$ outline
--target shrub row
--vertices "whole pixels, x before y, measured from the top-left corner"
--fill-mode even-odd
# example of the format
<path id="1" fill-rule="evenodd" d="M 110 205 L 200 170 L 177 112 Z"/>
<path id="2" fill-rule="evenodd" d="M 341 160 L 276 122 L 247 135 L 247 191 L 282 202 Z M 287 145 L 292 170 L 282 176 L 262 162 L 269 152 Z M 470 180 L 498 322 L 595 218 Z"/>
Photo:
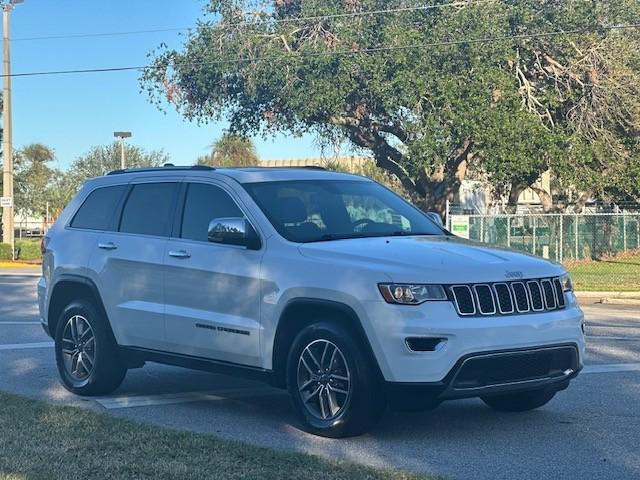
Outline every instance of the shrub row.
<path id="1" fill-rule="evenodd" d="M 20 240 L 15 243 L 16 251 L 16 260 L 36 260 L 41 258 L 41 254 L 39 241 L 29 240 Z M 2 243 L 0 246 L 0 260 L 11 260 L 11 245 Z"/>

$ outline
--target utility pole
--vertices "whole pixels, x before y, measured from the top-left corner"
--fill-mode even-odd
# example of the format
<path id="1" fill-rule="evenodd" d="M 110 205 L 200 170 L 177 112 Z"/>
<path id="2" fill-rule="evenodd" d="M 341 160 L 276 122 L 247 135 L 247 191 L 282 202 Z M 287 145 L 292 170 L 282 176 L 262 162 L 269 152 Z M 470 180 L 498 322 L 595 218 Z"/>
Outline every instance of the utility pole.
<path id="1" fill-rule="evenodd" d="M 0 3 L 3 11 L 3 196 L 2 200 L 3 212 L 3 243 L 9 244 L 12 249 L 12 258 L 15 259 L 14 227 L 14 203 L 13 170 L 12 129 L 11 93 L 10 60 L 10 40 L 9 17 L 10 12 L 16 4 L 24 2 L 22 0 L 11 0 Z"/>
<path id="2" fill-rule="evenodd" d="M 121 157 L 121 168 L 122 170 L 126 169 L 125 146 L 124 139 L 132 137 L 132 133 L 131 132 L 121 131 L 116 131 L 118 132 L 114 132 L 114 137 L 118 138 L 120 139 Z"/>

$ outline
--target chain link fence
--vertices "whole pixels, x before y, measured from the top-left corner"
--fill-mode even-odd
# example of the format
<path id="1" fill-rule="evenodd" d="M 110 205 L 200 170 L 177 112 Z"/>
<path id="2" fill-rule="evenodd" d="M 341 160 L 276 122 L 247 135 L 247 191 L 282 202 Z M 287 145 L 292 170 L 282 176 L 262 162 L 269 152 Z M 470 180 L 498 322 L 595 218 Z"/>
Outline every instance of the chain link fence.
<path id="1" fill-rule="evenodd" d="M 449 215 L 447 222 L 448 229 L 460 236 L 490 244 L 509 247 L 562 263 L 571 271 L 577 289 L 588 290 L 603 290 L 640 291 L 640 212 L 621 213 L 566 214 L 533 214 Z"/>

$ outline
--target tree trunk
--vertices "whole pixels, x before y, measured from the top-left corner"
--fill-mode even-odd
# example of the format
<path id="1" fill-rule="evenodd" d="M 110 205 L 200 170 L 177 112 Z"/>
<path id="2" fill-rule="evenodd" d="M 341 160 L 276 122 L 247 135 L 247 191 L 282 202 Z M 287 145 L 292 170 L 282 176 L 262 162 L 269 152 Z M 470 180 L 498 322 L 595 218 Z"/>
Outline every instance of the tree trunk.
<path id="1" fill-rule="evenodd" d="M 582 213 L 583 210 L 587 202 L 591 197 L 593 193 L 592 191 L 586 191 L 580 196 L 574 205 L 573 209 L 574 213 Z"/>
<path id="2" fill-rule="evenodd" d="M 455 196 L 459 191 L 463 180 L 465 179 L 468 165 L 474 155 L 471 153 L 472 143 L 470 140 L 466 140 L 449 160 L 435 169 L 431 174 L 427 173 L 426 169 L 422 169 L 417 183 L 420 185 L 424 192 L 424 197 L 417 202 L 419 207 L 425 211 L 430 211 L 439 213 L 444 222 L 445 221 L 447 202 L 454 200 Z"/>

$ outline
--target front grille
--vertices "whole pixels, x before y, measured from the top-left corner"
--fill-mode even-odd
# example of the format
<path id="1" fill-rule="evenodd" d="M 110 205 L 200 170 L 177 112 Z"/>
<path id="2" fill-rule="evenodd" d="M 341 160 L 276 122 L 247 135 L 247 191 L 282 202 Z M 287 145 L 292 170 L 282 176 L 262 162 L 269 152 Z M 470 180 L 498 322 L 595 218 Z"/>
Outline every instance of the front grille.
<path id="1" fill-rule="evenodd" d="M 449 287 L 452 299 L 460 316 L 486 315 L 506 315 L 516 313 L 528 313 L 557 310 L 566 307 L 563 289 L 559 278 L 546 278 L 548 279 L 508 282 L 502 282 L 485 284 L 455 285 Z"/>
<path id="2" fill-rule="evenodd" d="M 453 381 L 453 388 L 457 390 L 474 389 L 504 384 L 548 378 L 560 377 L 567 374 L 568 370 L 576 371 L 577 367 L 577 355 L 575 347 L 565 346 L 518 352 L 509 352 L 472 357 L 464 361 Z"/>

